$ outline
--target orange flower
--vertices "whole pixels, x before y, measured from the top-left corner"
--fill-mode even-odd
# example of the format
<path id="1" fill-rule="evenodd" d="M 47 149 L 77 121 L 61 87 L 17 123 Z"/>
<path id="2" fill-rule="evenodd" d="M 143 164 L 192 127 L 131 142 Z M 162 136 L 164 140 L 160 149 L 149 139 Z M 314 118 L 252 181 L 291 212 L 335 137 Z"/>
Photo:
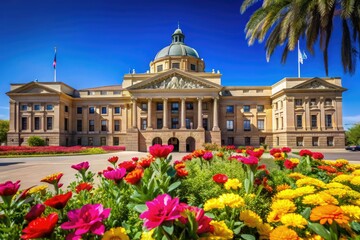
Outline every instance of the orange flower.
<path id="1" fill-rule="evenodd" d="M 300 239 L 296 232 L 294 230 L 290 229 L 285 226 L 280 226 L 276 228 L 270 233 L 270 240 L 298 240 Z"/>
<path id="2" fill-rule="evenodd" d="M 137 169 L 136 169 L 128 173 L 126 177 L 123 179 L 127 182 L 134 185 L 138 183 L 141 179 L 143 175 L 143 170 L 139 168 Z"/>
<path id="3" fill-rule="evenodd" d="M 291 187 L 287 184 L 280 184 L 282 185 L 278 185 L 276 188 L 276 191 L 279 192 L 286 189 L 290 189 Z"/>
<path id="4" fill-rule="evenodd" d="M 202 157 L 205 153 L 205 150 L 201 149 L 202 150 L 195 150 L 192 154 L 192 156 L 198 158 Z"/>
<path id="5" fill-rule="evenodd" d="M 51 184 L 57 184 L 60 180 L 63 175 L 63 173 L 59 172 L 61 173 L 57 173 L 50 175 L 49 175 L 42 179 L 41 182 L 45 182 Z"/>
<path id="6" fill-rule="evenodd" d="M 340 224 L 347 224 L 349 219 L 344 213 L 342 209 L 340 207 L 333 205 L 323 205 L 325 206 L 320 206 L 316 207 L 311 211 L 310 220 L 313 221 L 319 221 L 320 219 L 320 224 L 324 224 L 328 222 L 331 225 L 333 221 L 335 221 Z"/>
<path id="7" fill-rule="evenodd" d="M 184 177 L 188 175 L 188 171 L 186 170 L 184 169 L 186 168 L 181 168 L 177 170 L 176 173 L 179 177 Z"/>
<path id="8" fill-rule="evenodd" d="M 179 163 L 174 166 L 175 170 L 177 170 L 181 168 L 185 168 L 185 163 Z"/>

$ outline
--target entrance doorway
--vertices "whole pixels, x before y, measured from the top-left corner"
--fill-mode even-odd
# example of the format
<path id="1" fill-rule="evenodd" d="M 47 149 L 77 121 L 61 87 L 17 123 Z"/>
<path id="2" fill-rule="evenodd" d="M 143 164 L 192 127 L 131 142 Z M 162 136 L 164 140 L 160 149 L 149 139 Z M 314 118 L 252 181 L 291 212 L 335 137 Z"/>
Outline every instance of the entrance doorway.
<path id="1" fill-rule="evenodd" d="M 168 145 L 173 145 L 174 147 L 173 153 L 174 152 L 179 152 L 179 142 L 178 138 L 173 137 L 168 140 Z"/>
<path id="2" fill-rule="evenodd" d="M 158 144 L 162 145 L 162 139 L 159 137 L 157 137 L 153 139 L 152 144 L 153 145 Z"/>
<path id="3" fill-rule="evenodd" d="M 191 152 L 195 151 L 195 139 L 192 137 L 188 137 L 186 140 L 186 152 Z"/>

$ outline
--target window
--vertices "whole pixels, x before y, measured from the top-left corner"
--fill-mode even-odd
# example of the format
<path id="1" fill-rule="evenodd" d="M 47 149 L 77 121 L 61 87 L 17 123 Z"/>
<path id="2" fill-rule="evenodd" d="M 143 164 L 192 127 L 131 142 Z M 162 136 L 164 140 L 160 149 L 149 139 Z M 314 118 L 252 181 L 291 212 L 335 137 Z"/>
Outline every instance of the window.
<path id="1" fill-rule="evenodd" d="M 89 107 L 89 114 L 94 114 L 95 112 L 95 107 Z"/>
<path id="2" fill-rule="evenodd" d="M 260 145 L 264 145 L 265 143 L 265 141 L 266 137 L 260 137 L 259 139 L 259 143 Z"/>
<path id="3" fill-rule="evenodd" d="M 311 98 L 310 101 L 310 106 L 316 106 L 316 99 L 315 98 Z"/>
<path id="4" fill-rule="evenodd" d="M 157 129 L 162 129 L 163 127 L 163 119 L 161 118 L 157 118 Z"/>
<path id="5" fill-rule="evenodd" d="M 193 103 L 191 102 L 186 102 L 186 110 L 193 110 Z"/>
<path id="6" fill-rule="evenodd" d="M 118 146 L 119 144 L 119 137 L 113 137 L 113 144 L 114 146 Z"/>
<path id="7" fill-rule="evenodd" d="M 249 137 L 245 137 L 245 146 L 250 146 L 251 144 L 251 138 Z"/>
<path id="8" fill-rule="evenodd" d="M 68 106 L 65 105 L 64 110 L 66 112 L 70 111 L 68 110 Z"/>
<path id="9" fill-rule="evenodd" d="M 147 111 L 148 109 L 148 104 L 146 103 L 141 103 L 141 110 L 143 111 Z"/>
<path id="10" fill-rule="evenodd" d="M 279 101 L 279 108 L 282 109 L 283 107 L 283 102 L 281 101 Z"/>
<path id="11" fill-rule="evenodd" d="M 226 124 L 227 131 L 234 131 L 234 121 L 232 120 L 228 120 L 227 119 Z"/>
<path id="12" fill-rule="evenodd" d="M 34 111 L 40 111 L 41 110 L 41 106 L 39 104 L 35 104 L 34 107 Z"/>
<path id="13" fill-rule="evenodd" d="M 93 137 L 88 137 L 88 144 L 89 146 L 93 146 Z"/>
<path id="14" fill-rule="evenodd" d="M 191 129 L 192 128 L 191 124 L 192 126 L 191 121 L 191 119 L 187 118 L 185 120 L 185 124 L 187 129 Z"/>
<path id="15" fill-rule="evenodd" d="M 300 107 L 302 106 L 302 99 L 295 99 L 295 106 Z"/>
<path id="16" fill-rule="evenodd" d="M 27 117 L 22 117 L 21 120 L 22 118 L 21 123 L 21 127 L 22 125 L 21 129 L 23 130 L 27 130 L 28 127 L 27 124 L 28 121 L 26 120 L 28 120 Z"/>
<path id="17" fill-rule="evenodd" d="M 83 138 L 79 137 L 77 139 L 77 145 L 80 146 L 82 145 L 82 139 Z"/>
<path id="18" fill-rule="evenodd" d="M 311 127 L 313 128 L 317 128 L 317 115 L 311 115 Z"/>
<path id="19" fill-rule="evenodd" d="M 202 109 L 204 110 L 208 110 L 208 103 L 207 102 L 203 102 L 202 105 Z"/>
<path id="20" fill-rule="evenodd" d="M 49 104 L 50 105 L 46 105 L 46 110 L 51 111 L 53 110 L 53 105 Z"/>
<path id="21" fill-rule="evenodd" d="M 228 137 L 227 142 L 228 145 L 234 145 L 234 137 Z"/>
<path id="22" fill-rule="evenodd" d="M 208 129 L 208 118 L 203 118 L 203 127 L 206 132 Z"/>
<path id="23" fill-rule="evenodd" d="M 89 91 L 88 95 L 95 95 L 95 91 Z"/>
<path id="24" fill-rule="evenodd" d="M 256 89 L 256 93 L 263 93 L 263 90 L 262 89 L 258 89 L 257 91 Z"/>
<path id="25" fill-rule="evenodd" d="M 299 146 L 303 146 L 303 137 L 296 137 L 296 145 Z"/>
<path id="26" fill-rule="evenodd" d="M 179 103 L 177 102 L 172 102 L 171 105 L 171 112 L 174 113 L 178 113 L 179 107 Z"/>
<path id="27" fill-rule="evenodd" d="M 196 65 L 195 64 L 191 64 L 190 67 L 191 72 L 192 71 L 196 71 Z"/>
<path id="28" fill-rule="evenodd" d="M 276 127 L 275 125 L 276 129 L 279 129 L 279 120 L 280 119 L 276 118 Z"/>
<path id="29" fill-rule="evenodd" d="M 333 137 L 327 137 L 327 146 L 334 146 L 334 141 Z"/>
<path id="30" fill-rule="evenodd" d="M 319 138 L 317 137 L 312 137 L 312 146 L 319 146 L 318 142 Z"/>
<path id="31" fill-rule="evenodd" d="M 332 104 L 332 99 L 328 98 L 326 99 L 325 100 L 325 106 L 331 106 Z"/>
<path id="32" fill-rule="evenodd" d="M 107 107 L 102 107 L 101 110 L 101 114 L 107 114 Z"/>
<path id="33" fill-rule="evenodd" d="M 103 95 L 107 95 L 107 91 L 101 91 L 100 94 Z"/>
<path id="34" fill-rule="evenodd" d="M 260 130 L 264 130 L 264 119 L 258 119 L 257 124 L 257 128 Z"/>
<path id="35" fill-rule="evenodd" d="M 173 129 L 177 129 L 179 124 L 179 122 L 178 118 L 171 118 L 171 128 Z"/>
<path id="36" fill-rule="evenodd" d="M 227 105 L 226 108 L 226 113 L 234 113 L 234 106 L 232 105 Z"/>
<path id="37" fill-rule="evenodd" d="M 101 131 L 107 131 L 107 120 L 101 120 Z"/>
<path id="38" fill-rule="evenodd" d="M 264 112 L 264 105 L 257 105 L 257 112 Z"/>
<path id="39" fill-rule="evenodd" d="M 82 107 L 77 107 L 77 114 L 82 114 Z"/>
<path id="40" fill-rule="evenodd" d="M 94 120 L 89 120 L 89 131 L 92 132 L 95 130 Z"/>
<path id="41" fill-rule="evenodd" d="M 159 72 L 163 71 L 163 65 L 158 65 L 157 68 L 157 72 Z"/>
<path id="42" fill-rule="evenodd" d="M 68 118 L 64 118 L 64 130 L 67 131 L 68 131 Z"/>
<path id="43" fill-rule="evenodd" d="M 120 114 L 121 112 L 121 108 L 119 107 L 114 107 L 114 114 Z"/>
<path id="44" fill-rule="evenodd" d="M 163 111 L 163 103 L 159 102 L 157 102 L 156 105 L 156 110 L 159 111 Z"/>
<path id="45" fill-rule="evenodd" d="M 243 107 L 243 111 L 246 112 L 250 112 L 250 105 L 244 105 Z"/>
<path id="46" fill-rule="evenodd" d="M 244 120 L 243 124 L 244 122 L 244 131 L 251 131 L 250 120 Z"/>
<path id="47" fill-rule="evenodd" d="M 105 146 L 106 144 L 106 137 L 101 137 L 100 140 L 100 144 L 101 146 Z"/>
<path id="48" fill-rule="evenodd" d="M 114 131 L 120 131 L 120 120 L 114 120 Z"/>
<path id="49" fill-rule="evenodd" d="M 172 68 L 174 68 L 179 69 L 180 67 L 180 63 L 172 63 Z"/>
<path id="50" fill-rule="evenodd" d="M 297 126 L 296 124 L 297 128 L 302 128 L 302 115 L 296 115 Z"/>
<path id="51" fill-rule="evenodd" d="M 326 114 L 325 117 L 325 126 L 328 127 L 332 127 L 332 115 L 330 114 Z"/>
<path id="52" fill-rule="evenodd" d="M 34 129 L 36 130 L 40 130 L 40 117 L 35 117 L 34 120 Z"/>
<path id="53" fill-rule="evenodd" d="M 23 111 L 27 111 L 28 107 L 27 105 L 21 105 L 21 110 Z"/>
<path id="54" fill-rule="evenodd" d="M 121 95 L 121 91 L 117 90 L 118 91 L 113 91 L 113 95 Z"/>
<path id="55" fill-rule="evenodd" d="M 51 117 L 47 117 L 47 130 L 52 130 L 53 126 L 53 118 Z"/>
<path id="56" fill-rule="evenodd" d="M 278 137 L 276 137 L 276 145 L 279 146 L 280 144 L 280 138 Z"/>
<path id="57" fill-rule="evenodd" d="M 280 129 L 283 129 L 284 121 L 283 122 L 283 117 L 280 117 Z"/>
<path id="58" fill-rule="evenodd" d="M 146 118 L 142 118 L 141 121 L 141 130 L 146 130 L 147 126 L 147 119 Z"/>
<path id="59" fill-rule="evenodd" d="M 83 120 L 79 119 L 77 121 L 77 132 L 82 132 L 82 121 Z"/>

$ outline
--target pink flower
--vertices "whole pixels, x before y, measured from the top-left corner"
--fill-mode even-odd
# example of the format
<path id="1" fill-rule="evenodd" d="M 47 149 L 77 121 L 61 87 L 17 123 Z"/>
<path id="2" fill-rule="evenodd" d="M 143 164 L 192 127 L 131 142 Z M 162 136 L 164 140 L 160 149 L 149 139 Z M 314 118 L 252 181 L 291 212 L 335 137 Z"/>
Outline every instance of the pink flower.
<path id="1" fill-rule="evenodd" d="M 246 153 L 250 156 L 252 156 L 257 158 L 261 158 L 262 154 L 263 156 L 264 150 L 262 149 L 258 149 L 260 150 L 255 151 L 248 149 L 247 148 Z"/>
<path id="2" fill-rule="evenodd" d="M 177 219 L 181 217 L 180 212 L 179 203 L 179 199 L 177 198 L 172 199 L 170 195 L 166 194 L 158 195 L 153 201 L 147 201 L 146 204 L 149 210 L 144 211 L 140 216 L 141 219 L 145 219 L 144 226 L 150 230 L 159 226 L 164 222 L 173 220 Z"/>
<path id="3" fill-rule="evenodd" d="M 74 165 L 73 165 L 70 167 L 80 172 L 85 172 L 89 167 L 89 162 L 85 161 L 87 162 L 82 162 L 78 164 Z"/>
<path id="4" fill-rule="evenodd" d="M 173 145 L 164 145 L 156 144 L 154 145 L 149 147 L 149 151 L 152 156 L 156 158 L 165 158 L 173 151 L 174 147 Z"/>
<path id="5" fill-rule="evenodd" d="M 109 171 L 103 172 L 104 177 L 107 179 L 113 180 L 114 182 L 118 184 L 123 178 L 126 174 L 126 169 L 124 168 L 119 168 Z"/>
<path id="6" fill-rule="evenodd" d="M 299 155 L 302 156 L 310 156 L 311 157 L 312 156 L 312 152 L 310 150 L 302 149 L 304 150 L 300 150 Z"/>
<path id="7" fill-rule="evenodd" d="M 291 152 L 291 148 L 287 147 L 283 147 L 281 150 L 283 151 L 281 152 L 287 153 Z"/>
<path id="8" fill-rule="evenodd" d="M 84 234 L 90 232 L 97 235 L 101 235 L 105 232 L 105 227 L 102 221 L 108 217 L 110 213 L 111 209 L 110 208 L 104 209 L 101 204 L 87 204 L 80 209 L 72 210 L 67 213 L 69 221 L 60 225 L 63 230 L 75 229 L 74 233 L 68 235 L 67 239 L 78 239 Z"/>
<path id="9" fill-rule="evenodd" d="M 0 196 L 5 196 L 3 197 L 11 196 L 15 195 L 20 187 L 20 181 L 13 182 L 11 181 L 7 181 L 7 182 L 0 184 Z"/>
<path id="10" fill-rule="evenodd" d="M 238 161 L 240 161 L 244 164 L 250 165 L 254 165 L 258 164 L 259 160 L 258 158 L 252 156 L 246 157 L 239 156 Z"/>
<path id="11" fill-rule="evenodd" d="M 29 222 L 41 216 L 41 215 L 45 210 L 45 205 L 41 204 L 37 204 L 33 206 L 30 210 L 25 216 L 25 219 Z"/>
<path id="12" fill-rule="evenodd" d="M 313 152 L 312 154 L 312 158 L 317 160 L 321 160 L 324 159 L 324 155 L 322 153 L 318 152 Z"/>
<path id="13" fill-rule="evenodd" d="M 205 216 L 205 213 L 203 209 L 197 207 L 186 205 L 188 204 L 181 203 L 180 205 L 180 209 L 182 213 L 187 211 L 192 213 L 193 214 L 194 214 L 196 221 L 198 225 L 197 232 L 197 234 L 201 234 L 211 232 L 213 232 L 213 226 L 210 225 L 210 222 L 213 220 L 209 217 Z M 185 215 L 183 213 L 182 215 L 179 219 L 180 222 L 184 224 L 185 224 L 188 222 L 188 218 L 183 216 Z"/>
<path id="14" fill-rule="evenodd" d="M 214 157 L 213 156 L 212 152 L 208 151 L 204 153 L 203 158 L 205 160 L 210 160 Z"/>

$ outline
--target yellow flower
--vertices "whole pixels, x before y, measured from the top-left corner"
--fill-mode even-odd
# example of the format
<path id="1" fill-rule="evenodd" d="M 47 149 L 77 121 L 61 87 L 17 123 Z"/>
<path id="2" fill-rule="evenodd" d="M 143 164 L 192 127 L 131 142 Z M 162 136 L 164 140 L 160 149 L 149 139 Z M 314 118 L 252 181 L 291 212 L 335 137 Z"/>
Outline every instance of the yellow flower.
<path id="1" fill-rule="evenodd" d="M 356 176 L 360 176 L 360 169 L 354 171 L 353 170 L 352 175 Z"/>
<path id="2" fill-rule="evenodd" d="M 209 236 L 217 237 L 219 238 L 212 238 L 215 239 L 233 239 L 233 234 L 232 230 L 230 230 L 227 226 L 224 221 L 217 221 L 213 220 L 209 223 L 214 227 L 214 232 Z"/>
<path id="3" fill-rule="evenodd" d="M 352 184 L 358 186 L 360 186 L 360 176 L 356 176 L 349 182 Z"/>
<path id="4" fill-rule="evenodd" d="M 47 185 L 40 185 L 38 186 L 33 187 L 27 192 L 30 194 L 36 193 L 39 192 L 42 194 L 45 194 L 46 190 L 48 187 Z"/>
<path id="5" fill-rule="evenodd" d="M 291 189 L 286 189 L 276 194 L 276 198 L 281 199 L 293 199 L 297 197 L 299 197 L 295 194 L 295 190 Z"/>
<path id="6" fill-rule="evenodd" d="M 355 177 L 351 175 L 347 175 L 343 174 L 341 175 L 339 175 L 335 177 L 332 181 L 333 182 L 349 182 Z"/>
<path id="7" fill-rule="evenodd" d="M 299 162 L 300 162 L 298 158 L 291 158 L 289 159 L 292 163 L 297 164 L 295 163 L 299 164 Z"/>
<path id="8" fill-rule="evenodd" d="M 348 196 L 354 199 L 360 199 L 360 193 L 354 190 L 351 189 L 347 191 L 347 196 Z"/>
<path id="9" fill-rule="evenodd" d="M 300 239 L 295 231 L 286 227 L 287 226 L 280 226 L 276 228 L 270 233 L 270 240 L 298 240 Z"/>
<path id="10" fill-rule="evenodd" d="M 359 206 L 349 205 L 343 205 L 345 206 L 340 206 L 343 211 L 350 219 L 350 221 L 360 221 L 360 208 Z"/>
<path id="11" fill-rule="evenodd" d="M 355 205 L 360 206 L 360 199 L 356 200 L 353 200 L 351 203 Z"/>
<path id="12" fill-rule="evenodd" d="M 151 230 L 147 232 L 143 232 L 141 236 L 141 240 L 154 240 L 156 239 L 152 238 L 153 232 L 154 234 L 154 229 Z"/>
<path id="13" fill-rule="evenodd" d="M 290 189 L 291 187 L 287 184 L 280 184 L 282 185 L 278 185 L 276 188 L 276 191 L 279 192 L 286 189 Z"/>
<path id="14" fill-rule="evenodd" d="M 272 223 L 279 222 L 281 218 L 284 213 L 282 212 L 275 211 L 271 211 L 268 216 L 267 218 L 267 222 Z"/>
<path id="15" fill-rule="evenodd" d="M 335 163 L 340 164 L 346 165 L 349 164 L 348 160 L 344 159 L 337 159 L 335 162 Z"/>
<path id="16" fill-rule="evenodd" d="M 330 204 L 335 205 L 339 205 L 338 200 L 331 195 L 325 192 L 320 192 L 320 193 L 308 195 L 303 198 L 302 202 L 303 204 L 316 205 L 326 205 Z"/>
<path id="17" fill-rule="evenodd" d="M 308 185 L 312 185 L 320 188 L 324 188 L 326 185 L 323 181 L 309 177 L 305 177 L 307 178 L 300 179 L 296 181 L 296 185 L 299 187 L 305 186 Z"/>
<path id="18" fill-rule="evenodd" d="M 262 224 L 262 219 L 254 212 L 250 210 L 245 210 L 240 213 L 240 220 L 244 222 L 248 227 L 254 228 L 258 226 L 260 224 Z"/>
<path id="19" fill-rule="evenodd" d="M 307 225 L 307 220 L 299 214 L 293 213 L 289 213 L 282 216 L 280 221 L 286 226 L 288 227 L 289 226 L 296 227 L 302 229 Z"/>
<path id="20" fill-rule="evenodd" d="M 306 186 L 295 189 L 287 189 L 282 191 L 278 193 L 277 192 L 276 198 L 283 199 L 292 199 L 306 195 L 314 193 L 316 191 L 314 186 Z"/>
<path id="21" fill-rule="evenodd" d="M 266 223 L 262 223 L 257 226 L 257 230 L 260 236 L 260 239 L 269 239 L 270 232 L 271 232 L 273 228 L 270 224 Z"/>
<path id="22" fill-rule="evenodd" d="M 337 205 L 339 204 L 338 200 L 331 195 L 325 192 L 319 192 L 318 194 L 321 199 L 327 204 L 333 205 Z"/>
<path id="23" fill-rule="evenodd" d="M 311 236 L 304 239 L 305 240 L 323 240 L 323 238 L 319 235 L 313 235 Z"/>
<path id="24" fill-rule="evenodd" d="M 347 190 L 339 188 L 332 188 L 330 189 L 325 190 L 322 192 L 325 192 L 333 196 L 337 196 L 341 198 L 342 198 L 347 195 Z"/>
<path id="25" fill-rule="evenodd" d="M 205 202 L 204 207 L 204 211 L 209 211 L 213 209 L 223 209 L 225 206 L 223 202 L 216 198 L 211 198 L 213 199 L 209 199 Z"/>
<path id="26" fill-rule="evenodd" d="M 225 189 L 227 190 L 234 189 L 232 190 L 237 190 L 237 189 L 242 187 L 242 183 L 236 178 L 232 178 L 234 179 L 228 179 L 226 183 L 224 185 Z"/>
<path id="27" fill-rule="evenodd" d="M 295 173 L 290 173 L 289 176 L 290 177 L 297 180 L 303 178 L 308 177 L 300 173 L 294 172 Z"/>
<path id="28" fill-rule="evenodd" d="M 112 228 L 104 233 L 102 240 L 130 240 L 130 239 L 126 233 L 126 231 L 125 229 L 121 227 L 116 227 L 118 228 Z"/>
<path id="29" fill-rule="evenodd" d="M 279 199 L 281 200 L 277 200 L 272 203 L 271 208 L 272 210 L 283 214 L 292 212 L 296 211 L 297 208 L 296 208 L 295 204 L 291 201 L 287 199 Z"/>
<path id="30" fill-rule="evenodd" d="M 220 201 L 226 206 L 228 206 L 232 208 L 237 208 L 241 207 L 245 205 L 245 203 L 244 199 L 240 196 L 236 194 L 230 193 L 226 193 L 228 194 L 222 194 L 219 198 Z"/>
<path id="31" fill-rule="evenodd" d="M 350 187 L 340 183 L 336 182 L 331 182 L 327 184 L 326 183 L 326 188 L 341 188 L 349 190 L 351 190 L 351 189 Z"/>

